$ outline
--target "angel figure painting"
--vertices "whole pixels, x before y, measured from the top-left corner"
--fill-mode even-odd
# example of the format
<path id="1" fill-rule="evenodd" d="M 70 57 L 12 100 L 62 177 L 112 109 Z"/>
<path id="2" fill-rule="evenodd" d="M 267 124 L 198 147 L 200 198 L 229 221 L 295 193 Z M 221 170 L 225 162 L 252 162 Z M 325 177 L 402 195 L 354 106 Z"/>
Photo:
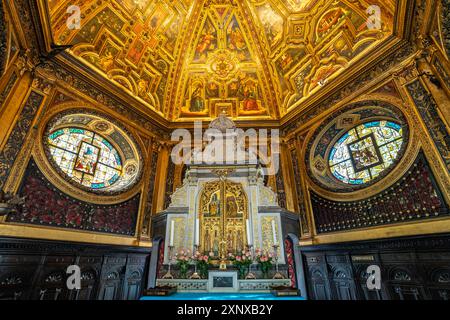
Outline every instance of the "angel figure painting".
<path id="1" fill-rule="evenodd" d="M 201 63 L 206 62 L 209 53 L 217 48 L 217 38 L 216 31 L 212 23 L 207 20 L 204 27 L 199 39 L 196 48 L 195 46 L 194 62 Z"/>

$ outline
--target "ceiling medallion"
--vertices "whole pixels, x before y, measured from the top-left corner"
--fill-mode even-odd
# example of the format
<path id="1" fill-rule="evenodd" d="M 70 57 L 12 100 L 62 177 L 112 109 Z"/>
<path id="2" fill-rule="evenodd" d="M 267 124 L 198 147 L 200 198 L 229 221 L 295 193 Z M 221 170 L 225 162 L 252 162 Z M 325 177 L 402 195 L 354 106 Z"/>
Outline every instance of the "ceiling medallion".
<path id="1" fill-rule="evenodd" d="M 220 80 L 225 80 L 231 78 L 236 72 L 238 68 L 239 61 L 234 53 L 228 50 L 219 50 L 213 54 L 208 62 L 209 69 L 211 74 L 216 78 Z"/>

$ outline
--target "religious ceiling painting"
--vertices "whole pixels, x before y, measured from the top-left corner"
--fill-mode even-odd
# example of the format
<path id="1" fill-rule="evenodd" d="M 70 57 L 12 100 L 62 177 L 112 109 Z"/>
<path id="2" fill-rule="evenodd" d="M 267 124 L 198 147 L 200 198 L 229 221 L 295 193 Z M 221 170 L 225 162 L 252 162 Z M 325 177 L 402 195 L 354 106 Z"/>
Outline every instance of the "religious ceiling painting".
<path id="1" fill-rule="evenodd" d="M 189 9 L 188 4 L 180 1 L 174 4 L 167 3 L 163 1 L 147 1 L 118 0 L 105 2 L 89 1 L 74 1 L 70 5 L 78 5 L 83 15 L 81 30 L 71 30 L 67 28 L 65 11 L 67 7 L 50 3 L 52 13 L 55 41 L 61 44 L 70 44 L 74 46 L 71 50 L 74 55 L 80 58 L 123 89 L 149 106 L 156 111 L 161 111 L 163 107 L 166 82 L 171 64 L 174 60 L 174 53 L 180 30 Z"/>
<path id="2" fill-rule="evenodd" d="M 83 17 L 80 30 L 71 30 L 66 27 L 68 1 L 51 1 L 49 3 L 54 38 L 57 44 L 72 44 L 71 53 L 145 106 L 159 113 L 170 121 L 191 121 L 195 119 L 213 119 L 222 111 L 234 119 L 279 119 L 302 104 L 337 78 L 348 76 L 347 70 L 363 59 L 370 59 L 368 53 L 390 37 L 394 30 L 396 3 L 392 0 L 361 1 L 303 0 L 245 0 L 241 1 L 197 0 L 174 1 L 158 0 L 73 1 L 69 4 L 80 6 Z"/>
<path id="3" fill-rule="evenodd" d="M 268 90 L 268 86 L 265 82 L 265 75 L 261 67 L 258 63 L 259 59 L 248 33 L 243 18 L 236 9 L 225 6 L 219 5 L 210 7 L 205 13 L 203 21 L 200 21 L 198 35 L 195 40 L 188 61 L 184 66 L 186 77 L 180 81 L 184 91 L 184 99 L 178 103 L 182 105 L 178 118 L 201 117 L 215 117 L 223 111 L 233 117 L 258 116 L 268 116 L 267 106 L 270 105 L 269 94 L 265 94 Z"/>

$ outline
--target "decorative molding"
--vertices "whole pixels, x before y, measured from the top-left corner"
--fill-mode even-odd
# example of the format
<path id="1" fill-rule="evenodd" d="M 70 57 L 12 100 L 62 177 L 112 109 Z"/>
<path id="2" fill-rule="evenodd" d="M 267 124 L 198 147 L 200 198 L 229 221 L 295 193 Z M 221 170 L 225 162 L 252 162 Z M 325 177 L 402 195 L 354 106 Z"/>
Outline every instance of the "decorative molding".
<path id="1" fill-rule="evenodd" d="M 447 57 L 450 57 L 450 0 L 441 0 L 442 9 L 441 12 L 441 28 L 443 37 L 442 41 L 443 39 L 444 46 L 446 50 Z"/>
<path id="2" fill-rule="evenodd" d="M 128 105 L 124 105 L 116 99 L 111 97 L 106 93 L 89 84 L 78 75 L 72 73 L 66 70 L 64 65 L 61 65 L 61 62 L 47 62 L 39 68 L 46 70 L 45 73 L 54 75 L 58 83 L 62 82 L 66 85 L 77 90 L 81 93 L 89 97 L 107 108 L 112 110 L 125 117 L 136 124 L 138 126 L 154 134 L 163 139 L 169 139 L 169 135 L 166 131 L 155 125 L 148 119 L 148 116 L 137 111 Z"/>
<path id="3" fill-rule="evenodd" d="M 300 218 L 301 233 L 303 237 L 310 234 L 310 229 L 307 217 L 305 202 L 304 198 L 303 189 L 301 181 L 301 173 L 298 158 L 297 151 L 296 147 L 290 150 L 290 154 L 294 173 L 294 177 L 296 193 Z"/>
<path id="4" fill-rule="evenodd" d="M 7 83 L 3 90 L 0 94 L 0 106 L 1 108 L 3 104 L 11 92 L 18 78 L 17 73 L 13 72 L 9 78 Z"/>
<path id="5" fill-rule="evenodd" d="M 25 142 L 25 138 L 28 134 L 31 128 L 34 119 L 44 99 L 44 95 L 32 90 L 29 95 L 27 100 L 13 129 L 3 149 L 0 153 L 0 189 L 3 188 L 10 173 L 14 163 Z"/>
<path id="6" fill-rule="evenodd" d="M 6 15 L 3 4 L 3 1 L 0 1 L 0 77 L 2 76 L 5 70 L 7 61 L 6 62 L 7 56 L 8 45 L 7 40 L 7 24 Z M 1 104 L 1 99 L 0 101 L 0 106 Z"/>
<path id="7" fill-rule="evenodd" d="M 160 145 L 159 143 L 153 143 L 151 149 L 151 158 L 148 182 L 147 199 L 144 210 L 140 234 L 142 238 L 150 238 L 151 234 L 150 235 L 151 229 L 151 219 L 153 207 L 153 203 L 155 187 L 156 179 L 156 174 L 158 162 L 158 158 Z"/>
<path id="8" fill-rule="evenodd" d="M 449 173 L 450 171 L 450 135 L 444 123 L 439 114 L 437 105 L 434 99 L 424 86 L 419 78 L 406 86 L 409 93 L 415 104 L 418 111 L 428 130 L 430 135 L 436 146 Z"/>
<path id="9" fill-rule="evenodd" d="M 300 128 L 309 121 L 337 105 L 342 101 L 346 100 L 349 95 L 354 92 L 357 92 L 382 74 L 394 68 L 410 57 L 415 53 L 415 48 L 408 43 L 404 43 L 403 46 L 396 50 L 374 66 L 367 70 L 350 83 L 344 88 L 331 95 L 331 96 L 321 101 L 319 104 L 312 107 L 298 116 L 283 125 L 282 134 L 284 135 L 288 135 Z"/>

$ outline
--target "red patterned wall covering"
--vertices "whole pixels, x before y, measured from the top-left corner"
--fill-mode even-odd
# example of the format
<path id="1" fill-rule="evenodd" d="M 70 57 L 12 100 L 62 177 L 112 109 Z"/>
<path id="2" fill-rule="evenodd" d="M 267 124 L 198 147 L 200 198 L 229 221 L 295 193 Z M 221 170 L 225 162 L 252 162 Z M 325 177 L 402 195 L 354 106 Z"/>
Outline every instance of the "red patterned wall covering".
<path id="1" fill-rule="evenodd" d="M 21 223 L 42 225 L 65 228 L 79 229 L 89 231 L 101 232 L 126 235 L 134 235 L 136 222 L 139 206 L 140 194 L 123 203 L 112 205 L 97 205 L 85 202 L 72 198 L 58 190 L 45 178 L 32 159 L 28 166 L 20 191 L 20 195 L 26 197 L 25 204 L 23 208 L 16 214 L 8 216 L 7 221 Z"/>
<path id="2" fill-rule="evenodd" d="M 289 279 L 291 280 L 291 285 L 292 287 L 296 287 L 296 280 L 295 265 L 294 261 L 293 248 L 292 241 L 288 239 L 285 239 L 285 251 L 287 260 L 288 272 Z"/>
<path id="3" fill-rule="evenodd" d="M 428 219 L 450 214 L 449 208 L 445 202 L 423 153 L 420 153 L 415 162 L 403 178 L 386 190 L 372 197 L 359 201 L 341 202 L 325 199 L 311 191 L 311 197 L 317 232 L 323 233 L 397 223 L 415 220 Z"/>
<path id="4" fill-rule="evenodd" d="M 165 244 L 164 240 L 161 240 L 159 245 L 158 262 L 157 267 L 157 271 L 156 273 L 158 277 L 161 271 L 161 269 L 164 263 L 164 254 Z"/>

